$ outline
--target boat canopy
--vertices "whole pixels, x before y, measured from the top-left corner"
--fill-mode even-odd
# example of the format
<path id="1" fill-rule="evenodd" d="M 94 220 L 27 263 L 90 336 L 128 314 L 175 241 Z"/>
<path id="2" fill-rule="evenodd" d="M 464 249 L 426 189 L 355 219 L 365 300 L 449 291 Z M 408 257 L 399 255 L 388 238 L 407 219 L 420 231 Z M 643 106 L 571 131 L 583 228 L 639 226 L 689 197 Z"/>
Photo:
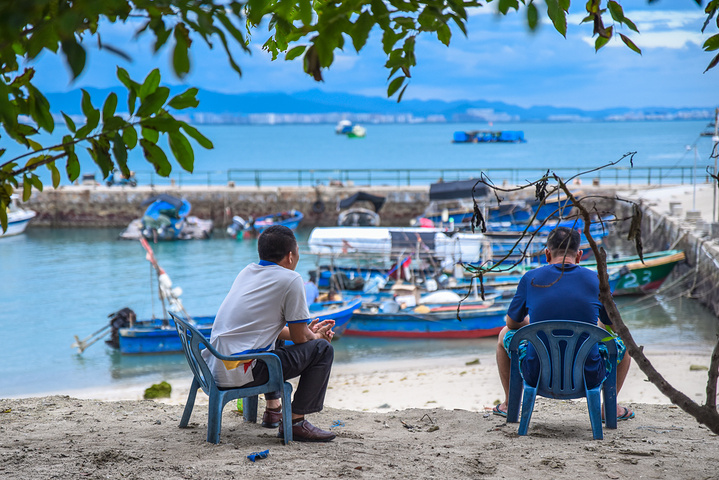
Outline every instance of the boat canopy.
<path id="1" fill-rule="evenodd" d="M 474 190 L 475 198 L 488 196 L 489 192 L 489 187 L 481 183 L 478 183 L 479 179 L 472 179 L 449 182 L 441 182 L 430 184 L 429 200 L 432 201 L 461 199 L 471 199 L 473 188 Z"/>
<path id="2" fill-rule="evenodd" d="M 361 201 L 367 201 L 373 204 L 374 210 L 377 214 L 384 204 L 387 198 L 383 197 L 374 195 L 361 191 L 359 191 L 353 195 L 344 199 L 339 202 L 339 209 L 345 209 L 349 208 L 355 203 Z"/>

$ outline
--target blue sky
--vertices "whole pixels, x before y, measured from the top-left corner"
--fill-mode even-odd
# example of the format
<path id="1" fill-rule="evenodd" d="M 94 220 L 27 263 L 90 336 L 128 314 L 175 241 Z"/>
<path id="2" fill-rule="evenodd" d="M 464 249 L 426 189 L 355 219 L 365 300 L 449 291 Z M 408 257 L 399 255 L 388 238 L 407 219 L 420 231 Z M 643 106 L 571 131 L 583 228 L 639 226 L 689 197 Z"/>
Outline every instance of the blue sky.
<path id="1" fill-rule="evenodd" d="M 416 50 L 418 63 L 404 98 L 454 100 L 463 99 L 501 101 L 526 107 L 542 105 L 567 106 L 591 109 L 614 107 L 714 107 L 718 105 L 719 67 L 702 74 L 714 54 L 702 51 L 701 45 L 717 28 L 712 22 L 704 35 L 700 32 L 704 19 L 703 9 L 691 0 L 658 0 L 650 8 L 644 0 L 621 1 L 626 16 L 634 21 L 641 33 L 637 34 L 619 26 L 619 31 L 630 37 L 644 51 L 641 56 L 629 50 L 617 37 L 598 53 L 594 52 L 591 24 L 579 24 L 583 16 L 584 2 L 578 2 L 570 9 L 567 38 L 562 37 L 546 19 L 536 34 L 527 30 L 524 12 L 496 16 L 496 2 L 475 10 L 470 18 L 467 39 L 456 28 L 449 48 L 429 36 L 420 37 Z M 290 92 L 314 89 L 378 96 L 385 96 L 387 71 L 383 67 L 385 60 L 378 32 L 373 32 L 364 50 L 358 55 L 348 41 L 344 52 L 337 52 L 334 66 L 324 74 L 326 82 L 318 83 L 302 72 L 301 59 L 292 62 L 274 61 L 260 48 L 267 34 L 260 30 L 253 35 L 252 56 L 238 51 L 236 58 L 244 71 L 241 79 L 232 71 L 222 48 L 208 49 L 201 40 L 196 40 L 191 52 L 192 71 L 182 82 L 172 75 L 167 48 L 152 56 L 149 36 L 133 39 L 137 24 L 106 25 L 101 28 L 103 42 L 122 48 L 134 59 L 132 63 L 97 49 L 93 41 L 88 46 L 88 66 L 82 76 L 73 83 L 60 58 L 45 54 L 37 63 L 37 85 L 47 91 L 64 91 L 79 87 L 111 87 L 119 84 L 115 76 L 115 65 L 119 64 L 128 70 L 133 78 L 140 80 L 153 68 L 160 67 L 166 84 L 187 84 L 210 90 L 228 93 L 280 91 Z"/>

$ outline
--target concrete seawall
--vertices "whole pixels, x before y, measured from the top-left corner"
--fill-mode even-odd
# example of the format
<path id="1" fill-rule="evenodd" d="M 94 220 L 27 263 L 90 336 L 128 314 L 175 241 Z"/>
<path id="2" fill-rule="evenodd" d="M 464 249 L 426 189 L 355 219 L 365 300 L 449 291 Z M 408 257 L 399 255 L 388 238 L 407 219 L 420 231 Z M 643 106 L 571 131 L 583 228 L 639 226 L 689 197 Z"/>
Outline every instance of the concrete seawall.
<path id="1" fill-rule="evenodd" d="M 407 225 L 410 219 L 422 214 L 428 203 L 428 186 L 351 188 L 347 187 L 230 187 L 226 186 L 174 187 L 148 187 L 65 186 L 58 189 L 47 189 L 42 192 L 35 192 L 25 206 L 36 211 L 38 215 L 33 221 L 33 226 L 60 227 L 126 227 L 130 221 L 141 216 L 145 208 L 141 203 L 151 196 L 163 193 L 186 198 L 192 205 L 192 215 L 213 220 L 217 229 L 230 224 L 233 215 L 239 215 L 246 219 L 250 216 L 256 217 L 286 210 L 297 209 L 305 215 L 302 226 L 307 227 L 336 225 L 338 214 L 337 206 L 339 201 L 361 190 L 376 195 L 386 197 L 386 202 L 381 211 L 382 222 L 386 225 Z"/>

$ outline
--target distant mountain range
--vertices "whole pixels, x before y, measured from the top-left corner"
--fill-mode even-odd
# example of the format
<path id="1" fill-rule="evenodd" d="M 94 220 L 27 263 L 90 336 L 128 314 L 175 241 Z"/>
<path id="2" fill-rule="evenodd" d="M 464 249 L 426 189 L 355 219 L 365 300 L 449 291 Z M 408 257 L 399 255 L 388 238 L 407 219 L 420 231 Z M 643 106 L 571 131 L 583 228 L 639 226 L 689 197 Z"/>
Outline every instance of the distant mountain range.
<path id="1" fill-rule="evenodd" d="M 535 106 L 526 108 L 501 102 L 478 100 L 446 101 L 438 100 L 403 100 L 400 104 L 391 99 L 322 91 L 316 89 L 295 93 L 254 93 L 226 94 L 203 90 L 198 93 L 200 104 L 196 109 L 183 112 L 189 120 L 198 123 L 331 123 L 343 118 L 368 123 L 403 123 L 484 121 L 488 122 L 601 121 L 710 119 L 714 117 L 714 107 L 662 108 L 615 108 L 596 110 L 548 106 Z M 53 113 L 65 112 L 69 115 L 81 115 L 81 90 L 77 89 L 66 93 L 50 93 L 46 95 L 51 104 Z M 115 91 L 119 98 L 118 111 L 127 111 L 125 90 L 117 88 L 109 89 L 87 88 L 97 108 L 110 92 Z M 185 91 L 183 87 L 172 87 L 172 95 Z"/>

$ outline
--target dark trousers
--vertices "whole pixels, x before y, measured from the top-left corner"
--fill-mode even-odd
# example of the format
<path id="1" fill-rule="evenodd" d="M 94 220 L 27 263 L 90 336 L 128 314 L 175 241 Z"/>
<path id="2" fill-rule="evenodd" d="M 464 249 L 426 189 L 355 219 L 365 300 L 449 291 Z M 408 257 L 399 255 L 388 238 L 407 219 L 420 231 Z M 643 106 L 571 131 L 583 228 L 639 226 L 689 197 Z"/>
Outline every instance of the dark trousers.
<path id="1" fill-rule="evenodd" d="M 273 351 L 280 359 L 285 380 L 300 376 L 299 382 L 292 403 L 292 413 L 299 415 L 315 413 L 322 410 L 334 355 L 334 351 L 332 345 L 324 339 L 316 339 L 304 343 L 278 347 Z M 259 385 L 269 380 L 269 374 L 265 363 L 258 360 L 252 370 L 254 380 L 245 386 Z M 281 397 L 278 391 L 265 394 L 265 399 L 277 399 Z"/>

